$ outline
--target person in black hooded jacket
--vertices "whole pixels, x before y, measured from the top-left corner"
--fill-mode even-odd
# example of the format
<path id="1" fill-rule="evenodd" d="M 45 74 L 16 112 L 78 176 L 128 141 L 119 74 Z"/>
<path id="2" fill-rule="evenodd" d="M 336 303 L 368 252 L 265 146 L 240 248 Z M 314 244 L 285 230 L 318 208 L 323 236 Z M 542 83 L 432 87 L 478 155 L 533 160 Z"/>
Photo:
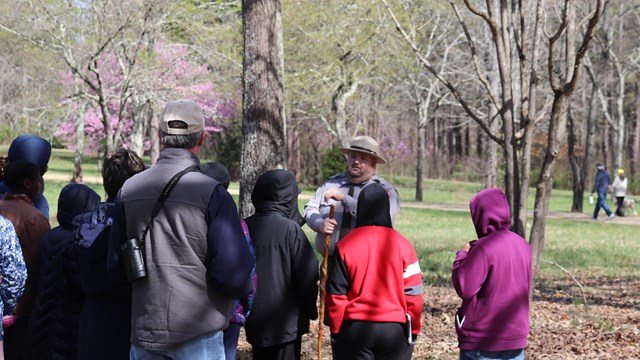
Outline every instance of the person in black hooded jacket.
<path id="1" fill-rule="evenodd" d="M 71 222 L 76 215 L 94 209 L 101 198 L 96 192 L 84 184 L 70 183 L 62 189 L 59 196 L 57 218 L 59 226 L 49 231 L 41 241 L 38 255 L 39 269 L 35 282 L 37 290 L 35 304 L 30 320 L 26 340 L 24 359 L 44 360 L 49 359 L 76 359 L 76 345 L 80 312 L 85 298 L 80 281 L 74 237 L 75 226 Z"/>
<path id="2" fill-rule="evenodd" d="M 302 335 L 309 332 L 309 321 L 317 319 L 318 261 L 307 237 L 296 220 L 301 218 L 298 209 L 298 195 L 300 191 L 292 174 L 285 170 L 271 170 L 261 175 L 255 185 L 251 197 L 256 213 L 245 219 L 255 248 L 258 285 L 253 306 L 245 324 L 247 340 L 252 346 L 253 359 L 272 359 L 277 360 L 300 359 Z"/>

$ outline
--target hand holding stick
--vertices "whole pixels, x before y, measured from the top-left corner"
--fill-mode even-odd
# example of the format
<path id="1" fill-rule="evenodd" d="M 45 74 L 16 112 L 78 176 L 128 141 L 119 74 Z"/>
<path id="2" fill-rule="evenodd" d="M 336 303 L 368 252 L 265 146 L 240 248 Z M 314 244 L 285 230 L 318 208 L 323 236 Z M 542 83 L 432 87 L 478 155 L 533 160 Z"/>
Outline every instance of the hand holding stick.
<path id="1" fill-rule="evenodd" d="M 321 269 L 320 284 L 320 307 L 319 311 L 318 346 L 318 360 L 322 360 L 322 347 L 323 331 L 324 321 L 325 301 L 326 289 L 327 273 L 329 250 L 331 239 L 331 234 L 326 234 L 325 238 L 323 256 L 323 260 Z M 329 219 L 333 219 L 335 211 L 335 205 L 330 205 Z"/>

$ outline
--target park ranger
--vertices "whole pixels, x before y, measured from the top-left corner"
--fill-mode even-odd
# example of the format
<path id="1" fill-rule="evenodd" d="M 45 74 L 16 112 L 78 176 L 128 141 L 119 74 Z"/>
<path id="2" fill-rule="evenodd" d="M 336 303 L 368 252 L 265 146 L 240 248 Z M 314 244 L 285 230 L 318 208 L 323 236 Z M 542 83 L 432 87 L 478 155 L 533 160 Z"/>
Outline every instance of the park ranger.
<path id="1" fill-rule="evenodd" d="M 390 203 L 390 213 L 393 223 L 400 209 L 399 196 L 397 190 L 387 181 L 376 175 L 376 165 L 387 163 L 380 151 L 377 141 L 368 136 L 358 136 L 352 139 L 349 147 L 341 147 L 340 150 L 347 155 L 347 167 L 346 172 L 331 176 L 316 192 L 315 196 L 304 206 L 304 218 L 307 223 L 317 234 L 315 244 L 318 251 L 323 254 L 324 248 L 324 239 L 326 235 L 331 235 L 329 254 L 332 254 L 336 243 L 346 235 L 354 227 L 356 220 L 357 199 L 362 188 L 372 183 L 379 183 L 388 191 Z M 335 219 L 329 219 L 330 205 L 335 205 Z"/>

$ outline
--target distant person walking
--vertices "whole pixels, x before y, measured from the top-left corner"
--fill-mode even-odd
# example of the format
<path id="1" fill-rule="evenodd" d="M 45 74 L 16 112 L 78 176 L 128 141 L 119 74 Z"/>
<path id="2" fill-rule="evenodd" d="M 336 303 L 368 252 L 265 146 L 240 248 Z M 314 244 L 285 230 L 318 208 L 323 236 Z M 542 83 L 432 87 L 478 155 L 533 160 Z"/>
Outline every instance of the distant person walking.
<path id="1" fill-rule="evenodd" d="M 617 206 L 615 214 L 618 216 L 625 216 L 623 203 L 627 192 L 628 181 L 622 168 L 617 170 L 617 175 L 612 185 L 612 194 L 616 199 L 616 204 Z"/>
<path id="2" fill-rule="evenodd" d="M 597 196 L 598 196 L 593 216 L 594 220 L 598 218 L 598 214 L 601 208 L 604 210 L 608 217 L 608 219 L 612 219 L 616 216 L 610 209 L 607 202 L 606 197 L 607 193 L 609 189 L 610 179 L 608 171 L 605 168 L 604 164 L 600 163 L 596 164 L 597 171 L 594 185 L 592 190 L 591 197 L 593 197 L 593 194 L 597 192 Z"/>
<path id="3" fill-rule="evenodd" d="M 480 192 L 470 201 L 470 211 L 478 239 L 467 243 L 457 252 L 452 268 L 452 279 L 454 287 L 462 303 L 456 314 L 456 327 L 461 360 L 508 359 L 523 360 L 529 329 L 529 294 L 531 290 L 532 272 L 531 264 L 532 258 L 531 249 L 526 240 L 509 230 L 511 226 L 510 211 L 504 191 L 492 188 Z"/>

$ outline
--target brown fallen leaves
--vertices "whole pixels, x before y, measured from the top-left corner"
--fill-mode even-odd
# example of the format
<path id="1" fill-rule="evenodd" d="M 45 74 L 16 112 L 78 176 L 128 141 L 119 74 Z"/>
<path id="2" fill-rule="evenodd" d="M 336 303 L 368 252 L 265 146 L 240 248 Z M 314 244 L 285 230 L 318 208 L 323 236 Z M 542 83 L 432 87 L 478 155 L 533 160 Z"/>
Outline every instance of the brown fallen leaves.
<path id="1" fill-rule="evenodd" d="M 536 284 L 531 320 L 530 334 L 525 355 L 527 359 L 640 359 L 640 280 L 610 279 L 595 279 L 580 279 L 588 304 L 583 306 L 582 295 L 577 287 L 568 279 L 539 280 Z M 458 351 L 453 319 L 459 300 L 453 288 L 447 287 L 425 286 L 423 322 L 423 329 L 414 348 L 414 359 L 458 359 Z M 317 321 L 311 325 L 311 333 L 303 337 L 302 359 L 317 359 Z M 238 359 L 251 359 L 250 345 L 244 341 L 244 335 L 240 336 Z M 330 343 L 327 328 L 324 329 L 323 354 L 324 359 L 331 359 Z"/>

